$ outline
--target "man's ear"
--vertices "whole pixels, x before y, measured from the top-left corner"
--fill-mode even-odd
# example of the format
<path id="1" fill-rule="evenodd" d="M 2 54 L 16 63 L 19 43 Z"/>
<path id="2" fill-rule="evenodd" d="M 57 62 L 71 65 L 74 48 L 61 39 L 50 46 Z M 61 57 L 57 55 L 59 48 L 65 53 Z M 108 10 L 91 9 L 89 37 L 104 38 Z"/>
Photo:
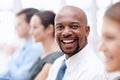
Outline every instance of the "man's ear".
<path id="1" fill-rule="evenodd" d="M 86 26 L 86 36 L 88 36 L 90 32 L 90 26 Z"/>

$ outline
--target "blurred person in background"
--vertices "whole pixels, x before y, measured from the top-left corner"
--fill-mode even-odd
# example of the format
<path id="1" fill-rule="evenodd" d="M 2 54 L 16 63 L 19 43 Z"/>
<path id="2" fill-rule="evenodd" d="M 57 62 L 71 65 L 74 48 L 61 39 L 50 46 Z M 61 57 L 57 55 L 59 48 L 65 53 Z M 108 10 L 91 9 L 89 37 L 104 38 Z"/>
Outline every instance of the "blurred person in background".
<path id="1" fill-rule="evenodd" d="M 25 43 L 23 47 L 21 48 L 16 48 L 15 51 L 13 50 L 8 49 L 8 54 L 7 52 L 8 56 L 7 54 L 8 58 L 8 69 L 5 73 L 1 74 L 0 75 L 1 78 L 11 80 L 26 80 L 26 78 L 29 74 L 29 71 L 35 62 L 41 54 L 42 52 L 43 54 L 43 50 L 41 44 L 35 44 L 32 38 L 31 39 L 31 34 L 29 34 L 30 26 L 31 28 L 30 24 L 30 20 L 34 13 L 38 12 L 39 10 L 32 8 L 26 8 L 28 9 L 24 9 L 18 13 L 16 17 L 17 17 L 17 22 L 18 20 L 17 24 L 16 29 L 18 36 L 22 39 L 24 39 Z M 10 53 L 15 52 L 12 54 Z"/>
<path id="2" fill-rule="evenodd" d="M 106 60 L 105 61 L 106 71 L 110 72 L 108 73 L 112 73 L 115 75 L 111 76 L 112 80 L 120 80 L 120 2 L 118 2 L 114 4 L 107 9 L 105 13 L 103 18 L 102 31 L 102 39 L 99 45 L 99 50 L 103 52 L 105 56 Z"/>
<path id="3" fill-rule="evenodd" d="M 61 53 L 58 46 L 55 42 L 54 35 L 54 23 L 55 13 L 51 11 L 40 11 L 42 12 L 35 13 L 31 20 L 31 28 L 30 32 L 33 36 L 36 42 L 41 42 L 44 50 L 44 52 L 39 58 L 36 62 L 31 69 L 31 70 L 28 76 L 27 80 L 46 80 L 46 79 L 48 75 L 49 70 L 54 61 L 59 57 L 63 55 L 62 51 Z"/>

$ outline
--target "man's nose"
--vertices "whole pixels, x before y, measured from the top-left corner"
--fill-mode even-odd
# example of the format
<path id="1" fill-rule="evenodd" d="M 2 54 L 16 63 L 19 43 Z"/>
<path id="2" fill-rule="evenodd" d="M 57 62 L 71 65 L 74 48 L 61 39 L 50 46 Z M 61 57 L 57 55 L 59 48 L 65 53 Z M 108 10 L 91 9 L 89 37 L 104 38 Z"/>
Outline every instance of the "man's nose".
<path id="1" fill-rule="evenodd" d="M 68 27 L 67 27 L 63 30 L 62 35 L 65 36 L 70 36 L 72 33 L 71 29 Z"/>

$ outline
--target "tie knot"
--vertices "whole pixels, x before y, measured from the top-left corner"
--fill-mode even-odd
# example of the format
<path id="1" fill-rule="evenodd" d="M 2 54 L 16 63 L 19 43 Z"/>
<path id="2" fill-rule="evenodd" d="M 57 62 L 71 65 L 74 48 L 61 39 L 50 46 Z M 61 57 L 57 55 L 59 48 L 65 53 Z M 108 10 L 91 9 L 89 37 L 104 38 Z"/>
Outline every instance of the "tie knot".
<path id="1" fill-rule="evenodd" d="M 63 71 L 65 71 L 67 67 L 66 66 L 65 59 L 62 63 L 61 67 L 59 68 Z"/>

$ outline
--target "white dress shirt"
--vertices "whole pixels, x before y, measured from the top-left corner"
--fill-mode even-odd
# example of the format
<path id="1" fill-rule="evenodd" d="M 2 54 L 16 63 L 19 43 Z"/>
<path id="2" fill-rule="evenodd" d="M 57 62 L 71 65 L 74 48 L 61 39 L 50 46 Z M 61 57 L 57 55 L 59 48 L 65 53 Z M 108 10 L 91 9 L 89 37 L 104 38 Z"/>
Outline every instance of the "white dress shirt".
<path id="1" fill-rule="evenodd" d="M 89 46 L 88 45 L 86 46 L 79 52 L 68 59 L 67 60 L 66 59 L 65 55 L 64 55 L 56 60 L 52 67 L 51 68 L 49 73 L 48 78 L 47 80 L 55 80 L 56 77 L 59 69 L 63 60 L 65 60 L 66 60 L 66 63 L 67 68 L 63 78 L 63 80 L 110 80 L 106 78 L 108 77 L 102 73 L 104 72 L 103 66 L 101 62 L 93 52 L 89 50 Z"/>

